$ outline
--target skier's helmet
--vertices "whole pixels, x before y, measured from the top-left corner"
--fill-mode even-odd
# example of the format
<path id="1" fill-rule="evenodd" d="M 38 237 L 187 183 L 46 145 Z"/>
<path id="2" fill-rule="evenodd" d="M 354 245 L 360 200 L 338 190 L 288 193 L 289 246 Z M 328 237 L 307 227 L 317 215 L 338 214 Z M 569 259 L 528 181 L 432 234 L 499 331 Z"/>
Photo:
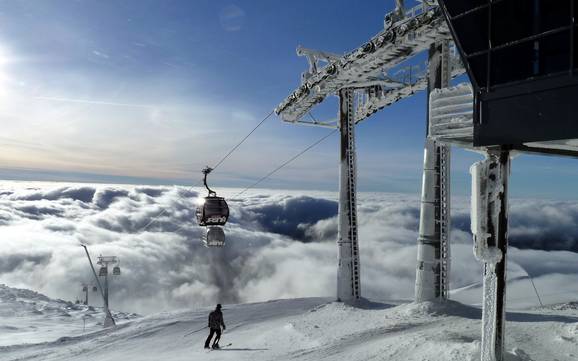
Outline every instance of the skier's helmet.
<path id="1" fill-rule="evenodd" d="M 217 304 L 216 309 L 219 310 L 222 308 L 221 304 Z"/>

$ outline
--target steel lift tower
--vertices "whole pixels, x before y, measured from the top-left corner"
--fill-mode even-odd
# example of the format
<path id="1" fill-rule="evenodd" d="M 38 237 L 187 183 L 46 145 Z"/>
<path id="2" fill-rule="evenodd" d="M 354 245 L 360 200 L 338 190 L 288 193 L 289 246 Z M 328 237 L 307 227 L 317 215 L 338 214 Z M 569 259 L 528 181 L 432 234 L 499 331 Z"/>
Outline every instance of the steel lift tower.
<path id="1" fill-rule="evenodd" d="M 301 86 L 288 97 L 276 108 L 276 112 L 284 121 L 295 124 L 333 128 L 340 130 L 340 166 L 338 248 L 337 299 L 346 302 L 355 302 L 361 296 L 359 246 L 356 207 L 356 176 L 355 125 L 380 110 L 419 91 L 445 87 L 451 78 L 463 73 L 464 69 L 456 53 L 450 53 L 450 34 L 439 8 L 435 2 L 425 1 L 413 8 L 405 9 L 403 1 L 397 0 L 395 9 L 385 16 L 384 29 L 364 45 L 342 56 L 321 51 L 297 47 L 297 55 L 308 57 L 309 69 L 301 76 Z M 420 228 L 420 259 L 416 284 L 416 293 L 421 301 L 447 297 L 449 264 L 449 147 L 428 138 L 426 144 L 424 170 L 424 184 Z M 312 107 L 333 95 L 339 96 L 338 120 L 322 121 L 306 116 Z M 429 62 L 424 64 L 405 64 L 406 61 L 423 51 L 429 51 Z"/>
<path id="2" fill-rule="evenodd" d="M 524 2 L 509 0 L 440 0 L 426 1 L 411 9 L 404 9 L 402 1 L 396 1 L 396 9 L 386 15 L 383 30 L 359 48 L 342 56 L 298 47 L 298 55 L 308 56 L 310 68 L 302 77 L 302 84 L 276 108 L 276 113 L 286 122 L 339 129 L 341 134 L 341 163 L 340 174 L 338 299 L 346 302 L 359 298 L 359 248 L 357 240 L 354 125 L 382 109 L 420 90 L 428 91 L 428 110 L 419 232 L 415 301 L 442 300 L 448 297 L 450 261 L 450 146 L 457 146 L 485 154 L 485 159 L 471 166 L 472 181 L 471 224 L 475 256 L 484 265 L 481 361 L 503 361 L 504 355 L 506 276 L 508 240 L 508 206 L 509 178 L 512 155 L 520 152 L 578 157 L 578 0 L 528 0 Z M 336 122 L 304 118 L 310 109 L 330 95 L 338 95 L 340 100 L 339 118 Z M 406 61 L 421 51 L 429 51 L 427 66 L 403 65 Z M 466 71 L 471 83 L 449 87 L 449 80 Z"/>
<path id="3" fill-rule="evenodd" d="M 94 292 L 98 291 L 96 287 L 92 287 L 87 283 L 82 283 L 81 286 L 82 286 L 82 290 L 84 293 L 84 299 L 83 303 L 84 305 L 88 305 L 89 303 L 89 291 L 91 287 Z"/>
<path id="4" fill-rule="evenodd" d="M 416 273 L 415 298 L 417 302 L 429 301 L 448 298 L 449 284 L 450 250 L 450 161 L 451 151 L 450 146 L 437 142 L 429 136 L 429 130 L 427 126 L 425 144 L 418 244 L 418 260 Z M 432 90 L 448 87 L 451 76 L 449 61 L 449 41 L 445 40 L 433 43 L 428 50 L 428 61 L 429 65 L 427 91 L 428 98 Z M 426 124 L 429 124 L 429 113 Z"/>
<path id="5" fill-rule="evenodd" d="M 504 355 L 508 236 L 508 205 L 509 179 L 512 156 L 517 153 L 545 154 L 578 157 L 578 38 L 578 0 L 547 1 L 529 0 L 523 3 L 510 0 L 438 0 L 467 71 L 471 83 L 433 91 L 430 95 L 429 136 L 439 142 L 458 146 L 485 154 L 485 159 L 474 164 L 470 170 L 472 177 L 471 226 L 474 243 L 474 255 L 484 266 L 481 357 L 481 361 L 503 361 Z"/>
<path id="6" fill-rule="evenodd" d="M 114 265 L 112 273 L 113 276 L 119 276 L 121 273 L 118 256 L 99 256 L 98 259 L 97 264 L 101 266 L 97 275 L 86 245 L 82 244 L 81 245 L 84 249 L 88 259 L 90 266 L 103 299 L 103 304 L 105 315 L 105 319 L 103 324 L 105 328 L 111 327 L 116 325 L 116 323 L 109 308 L 109 297 L 108 266 Z M 104 286 L 100 283 L 99 277 L 104 277 Z"/>

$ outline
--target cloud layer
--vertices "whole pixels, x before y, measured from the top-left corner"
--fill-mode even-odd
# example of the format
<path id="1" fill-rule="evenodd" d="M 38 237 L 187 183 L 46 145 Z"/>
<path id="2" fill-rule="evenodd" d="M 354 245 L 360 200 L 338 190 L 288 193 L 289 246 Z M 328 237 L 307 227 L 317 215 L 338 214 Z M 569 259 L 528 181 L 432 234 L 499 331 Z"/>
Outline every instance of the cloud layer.
<path id="1" fill-rule="evenodd" d="M 333 295 L 335 291 L 336 264 L 337 202 L 333 193 L 305 194 L 293 191 L 256 191 L 241 198 L 230 198 L 231 216 L 226 228 L 227 246 L 222 249 L 206 249 L 200 241 L 202 230 L 193 219 L 198 194 L 179 187 L 157 187 L 102 185 L 96 186 L 6 182 L 2 184 L 0 195 L 0 283 L 34 289 L 59 298 L 73 299 L 80 294 L 81 283 L 93 280 L 80 243 L 88 244 L 93 257 L 100 255 L 115 255 L 121 258 L 122 276 L 112 279 L 111 302 L 114 308 L 141 313 L 216 303 L 245 302 L 278 298 Z M 511 225 L 510 279 L 520 280 L 510 297 L 525 296 L 531 291 L 527 276 L 532 275 L 541 293 L 546 294 L 577 291 L 578 255 L 578 203 L 511 200 Z M 413 296 L 419 204 L 418 196 L 408 195 L 360 193 L 359 201 L 360 239 L 363 295 L 372 298 L 407 299 Z M 468 291 L 480 281 L 481 266 L 472 257 L 467 200 L 455 198 L 453 207 L 452 288 L 459 289 L 454 296 L 475 303 L 479 288 L 474 292 Z M 165 210 L 147 229 L 143 227 Z M 231 197 L 235 190 L 227 190 L 223 195 Z"/>

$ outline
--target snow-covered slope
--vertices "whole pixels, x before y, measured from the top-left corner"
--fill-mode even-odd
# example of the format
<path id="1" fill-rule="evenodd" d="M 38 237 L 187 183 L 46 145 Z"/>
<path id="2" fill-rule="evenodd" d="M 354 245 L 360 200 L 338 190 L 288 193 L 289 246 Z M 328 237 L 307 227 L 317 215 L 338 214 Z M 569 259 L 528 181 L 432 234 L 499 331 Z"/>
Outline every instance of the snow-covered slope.
<path id="1" fill-rule="evenodd" d="M 124 360 L 128 361 L 163 360 L 171 361 L 186 360 L 339 360 L 469 361 L 477 359 L 480 335 L 480 309 L 453 302 L 438 304 L 390 304 L 366 302 L 355 308 L 321 298 L 308 298 L 224 306 L 224 315 L 228 327 L 220 344 L 233 343 L 223 350 L 206 352 L 203 347 L 208 309 L 164 313 L 123 321 L 115 329 L 103 330 L 95 325 L 82 334 L 82 324 L 66 321 L 76 316 L 60 316 L 61 306 L 70 307 L 67 303 L 60 304 L 55 314 L 43 311 L 42 317 L 57 331 L 45 336 L 46 342 L 38 342 L 39 336 L 14 337 L 12 346 L 0 346 L 0 360 L 56 360 L 60 361 L 87 360 Z M 509 360 L 568 361 L 578 359 L 578 311 L 576 302 L 552 307 L 508 313 L 507 344 Z M 25 315 L 17 327 L 24 328 L 35 325 L 34 317 L 23 311 Z M 37 304 L 54 305 L 51 301 L 36 293 Z M 5 311 L 0 321 L 5 333 Z M 23 309 L 31 309 L 26 303 L 22 303 Z M 2 309 L 7 307 L 3 298 Z M 70 310 L 69 314 L 82 311 Z M 189 335 L 186 333 L 202 329 Z"/>
<path id="2" fill-rule="evenodd" d="M 101 308 L 82 305 L 62 300 L 55 300 L 33 291 L 25 289 L 11 288 L 0 283 L 0 347 L 17 343 L 35 343 L 55 340 L 61 337 L 81 334 L 84 330 L 100 330 L 104 313 Z M 121 322 L 137 317 L 137 314 L 114 312 L 115 318 Z M 0 354 L 0 359 L 4 358 Z"/>

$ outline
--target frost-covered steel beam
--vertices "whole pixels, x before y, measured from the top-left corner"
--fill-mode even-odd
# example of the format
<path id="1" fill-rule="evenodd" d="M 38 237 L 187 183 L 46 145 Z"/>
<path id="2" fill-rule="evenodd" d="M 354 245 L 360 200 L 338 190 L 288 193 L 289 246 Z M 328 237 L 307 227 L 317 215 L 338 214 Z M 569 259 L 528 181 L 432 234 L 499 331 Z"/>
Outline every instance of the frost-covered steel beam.
<path id="1" fill-rule="evenodd" d="M 356 113 L 356 123 L 363 121 L 378 111 L 403 99 L 413 95 L 417 92 L 426 90 L 428 86 L 428 76 L 427 63 L 422 67 L 409 67 L 401 70 L 398 75 L 394 80 L 399 79 L 401 85 L 397 87 L 381 87 L 366 96 L 363 101 L 359 103 Z M 449 69 L 451 79 L 465 73 L 465 69 L 457 52 L 448 53 Z M 369 93 L 372 88 L 367 88 L 364 92 Z"/>
<path id="2" fill-rule="evenodd" d="M 510 150 L 487 150 L 486 160 L 475 163 L 470 170 L 472 176 L 471 229 L 474 240 L 474 254 L 477 259 L 484 264 L 481 355 L 481 361 L 502 361 L 504 350 L 506 281 L 508 235 L 508 182 L 510 171 Z"/>
<path id="3" fill-rule="evenodd" d="M 416 272 L 415 295 L 416 302 L 430 301 L 447 298 L 449 289 L 450 243 L 450 147 L 434 140 L 427 134 L 424 152 L 424 161 L 418 244 L 417 268 Z M 429 51 L 429 65 L 428 94 L 436 89 L 448 86 L 450 77 L 448 46 L 447 40 L 433 45 Z M 428 123 L 431 115 L 428 111 Z"/>
<path id="4" fill-rule="evenodd" d="M 452 143 L 459 145 L 473 144 L 473 117 L 474 99 L 472 86 L 468 83 L 463 83 L 456 86 L 440 89 L 436 89 L 430 94 L 429 103 L 429 112 L 430 116 L 429 127 L 429 136 L 438 141 Z"/>
<path id="5" fill-rule="evenodd" d="M 474 97 L 471 83 L 462 83 L 455 86 L 441 89 L 436 89 L 430 94 L 429 105 L 430 120 L 429 125 L 429 136 L 439 142 L 477 151 L 484 151 L 489 147 L 474 147 Z M 511 145 L 511 150 L 515 152 L 534 154 L 544 154 L 574 157 L 578 157 L 578 139 L 562 139 L 552 141 L 524 143 L 520 145 Z"/>
<path id="6" fill-rule="evenodd" d="M 356 199 L 356 152 L 355 147 L 354 98 L 352 89 L 343 89 L 339 92 L 340 104 L 340 131 L 341 135 L 340 142 L 340 171 L 338 223 L 338 261 L 337 284 L 337 297 L 338 301 L 350 303 L 360 299 L 360 263 L 358 239 Z"/>
<path id="7" fill-rule="evenodd" d="M 327 96 L 335 94 L 341 89 L 352 87 L 357 83 L 383 78 L 384 69 L 390 69 L 400 64 L 418 53 L 428 49 L 431 43 L 451 37 L 445 21 L 438 6 L 431 6 L 425 2 L 413 8 L 405 11 L 405 17 L 401 20 L 393 23 L 391 27 L 384 30 L 372 38 L 368 43 L 321 68 L 315 66 L 309 68 L 317 71 L 309 74 L 303 84 L 282 102 L 274 111 L 286 122 L 295 122 L 299 120 L 315 105 L 323 101 Z"/>

